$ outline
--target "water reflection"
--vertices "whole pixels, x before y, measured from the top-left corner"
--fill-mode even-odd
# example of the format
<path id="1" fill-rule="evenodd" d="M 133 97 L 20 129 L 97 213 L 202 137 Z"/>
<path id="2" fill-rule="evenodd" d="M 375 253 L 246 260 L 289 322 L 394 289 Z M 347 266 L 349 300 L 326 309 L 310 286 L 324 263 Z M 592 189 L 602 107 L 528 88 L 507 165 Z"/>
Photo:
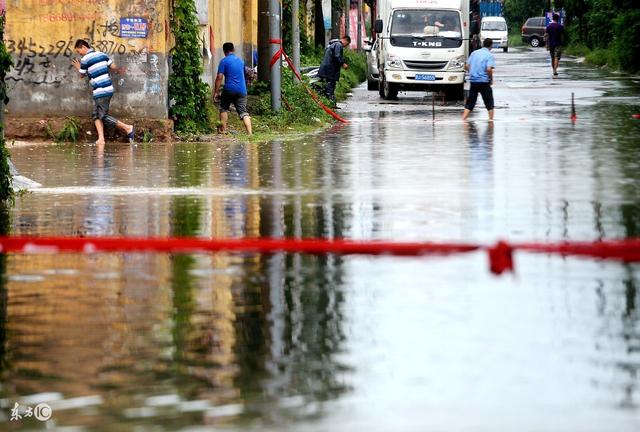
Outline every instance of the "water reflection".
<path id="1" fill-rule="evenodd" d="M 13 255 L 0 258 L 0 366 L 2 411 L 6 417 L 6 403 L 48 397 L 55 410 L 55 427 L 180 429 L 201 426 L 282 430 L 517 429 L 528 423 L 545 430 L 601 429 L 632 430 L 637 402 L 640 337 L 638 303 L 638 266 L 538 256 L 518 256 L 518 277 L 495 279 L 488 275 L 484 255 L 428 260 L 271 254 L 218 254 Z M 348 126 L 297 142 L 274 141 L 266 144 L 173 144 L 136 147 L 108 145 L 103 148 L 61 146 L 12 150 L 22 173 L 44 184 L 50 191 L 22 196 L 5 220 L 12 232 L 23 234 L 87 234 L 140 236 L 392 238 L 397 239 L 495 240 L 496 235 L 527 239 L 606 238 L 640 235 L 639 171 L 634 126 L 620 115 L 592 129 L 595 119 L 618 108 L 581 107 L 578 124 L 521 120 L 460 123 L 458 112 L 444 110 L 434 124 L 417 103 L 408 111 L 361 113 Z M 567 108 L 556 104 L 543 108 L 559 117 Z M 70 193 L 62 188 L 75 185 L 92 189 Z"/>

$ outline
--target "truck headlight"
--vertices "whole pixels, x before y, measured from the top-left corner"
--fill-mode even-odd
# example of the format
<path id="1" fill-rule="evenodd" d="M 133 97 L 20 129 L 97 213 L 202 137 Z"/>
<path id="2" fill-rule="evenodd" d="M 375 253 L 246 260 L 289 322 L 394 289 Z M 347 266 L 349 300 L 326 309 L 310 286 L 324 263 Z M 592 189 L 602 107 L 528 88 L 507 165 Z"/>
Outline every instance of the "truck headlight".
<path id="1" fill-rule="evenodd" d="M 401 60 L 398 56 L 389 55 L 387 58 L 386 65 L 388 68 L 395 69 L 402 69 L 403 65 Z"/>
<path id="2" fill-rule="evenodd" d="M 465 56 L 461 55 L 450 60 L 448 67 L 448 69 L 460 69 L 464 68 L 465 60 Z"/>

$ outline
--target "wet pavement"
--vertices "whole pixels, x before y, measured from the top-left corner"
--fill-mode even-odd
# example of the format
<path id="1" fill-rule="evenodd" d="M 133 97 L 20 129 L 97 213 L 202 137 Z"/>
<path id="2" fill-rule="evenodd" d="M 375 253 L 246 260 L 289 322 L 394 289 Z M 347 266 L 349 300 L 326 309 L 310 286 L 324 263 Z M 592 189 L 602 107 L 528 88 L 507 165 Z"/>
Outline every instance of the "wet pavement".
<path id="1" fill-rule="evenodd" d="M 2 307 L 0 334 L 0 424 L 11 430 L 45 428 L 35 417 L 11 422 L 11 407 L 48 403 L 54 412 L 48 426 L 106 430 L 441 431 L 636 431 L 640 429 L 640 357 L 639 266 L 539 255 L 517 254 L 517 275 L 498 278 L 490 275 L 485 254 L 441 258 L 346 257 L 291 254 L 193 254 L 11 255 L 0 258 Z M 640 235 L 640 123 L 630 117 L 640 111 L 640 79 L 596 70 L 569 59 L 562 61 L 559 79 L 552 79 L 545 50 L 496 52 L 496 122 L 488 123 L 481 102 L 466 125 L 461 120 L 462 105 L 436 102 L 434 122 L 431 95 L 410 93 L 391 103 L 360 87 L 341 111 L 351 122 L 299 141 L 222 144 L 107 145 L 102 153 L 85 145 L 22 146 L 9 149 L 21 174 L 43 185 L 18 198 L 15 207 L 2 217 L 12 234 L 129 236 L 278 237 L 456 241 L 492 243 L 498 239 L 543 241 L 612 239 Z M 578 121 L 571 123 L 571 93 L 575 94 Z"/>

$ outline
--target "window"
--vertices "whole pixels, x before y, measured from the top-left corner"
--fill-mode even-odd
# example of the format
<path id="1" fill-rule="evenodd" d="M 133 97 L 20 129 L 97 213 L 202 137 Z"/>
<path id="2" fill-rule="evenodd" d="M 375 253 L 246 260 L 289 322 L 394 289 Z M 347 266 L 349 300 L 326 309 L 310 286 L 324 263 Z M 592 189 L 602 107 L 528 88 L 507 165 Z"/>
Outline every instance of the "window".
<path id="1" fill-rule="evenodd" d="M 505 22 L 497 21 L 484 21 L 482 24 L 482 30 L 485 31 L 506 31 L 507 29 L 506 24 Z"/>
<path id="2" fill-rule="evenodd" d="M 460 18 L 458 13 L 453 11 L 435 10 L 400 10 L 394 12 L 391 27 L 391 36 L 429 36 L 456 37 L 458 38 L 462 36 Z"/>

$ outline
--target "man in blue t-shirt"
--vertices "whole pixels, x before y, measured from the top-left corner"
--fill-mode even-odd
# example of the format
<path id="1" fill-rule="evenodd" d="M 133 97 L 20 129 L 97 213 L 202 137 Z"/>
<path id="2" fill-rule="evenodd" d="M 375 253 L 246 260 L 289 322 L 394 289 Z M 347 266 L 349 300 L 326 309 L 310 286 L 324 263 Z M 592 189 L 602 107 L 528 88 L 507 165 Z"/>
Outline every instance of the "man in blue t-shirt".
<path id="1" fill-rule="evenodd" d="M 546 27 L 545 34 L 545 39 L 546 45 L 551 57 L 551 63 L 554 77 L 558 76 L 557 70 L 565 37 L 564 28 L 559 22 L 559 14 L 553 14 L 552 19 L 553 21 Z"/>
<path id="2" fill-rule="evenodd" d="M 483 48 L 473 52 L 468 59 L 465 65 L 465 70 L 469 71 L 470 88 L 463 115 L 463 120 L 466 120 L 470 113 L 474 109 L 479 92 L 482 96 L 485 106 L 488 111 L 490 121 L 493 121 L 494 111 L 494 102 L 492 89 L 493 73 L 495 66 L 495 61 L 493 56 L 490 52 L 493 42 L 492 38 L 488 38 L 483 41 Z"/>
<path id="3" fill-rule="evenodd" d="M 214 90 L 214 102 L 220 102 L 220 118 L 222 125 L 219 129 L 219 133 L 227 133 L 228 113 L 232 103 L 244 124 L 248 134 L 252 135 L 252 126 L 250 117 L 247 108 L 247 91 L 245 79 L 245 69 L 244 62 L 234 54 L 234 46 L 232 42 L 223 43 L 223 50 L 225 57 L 219 64 Z M 221 95 L 219 92 L 223 79 L 225 83 Z"/>

